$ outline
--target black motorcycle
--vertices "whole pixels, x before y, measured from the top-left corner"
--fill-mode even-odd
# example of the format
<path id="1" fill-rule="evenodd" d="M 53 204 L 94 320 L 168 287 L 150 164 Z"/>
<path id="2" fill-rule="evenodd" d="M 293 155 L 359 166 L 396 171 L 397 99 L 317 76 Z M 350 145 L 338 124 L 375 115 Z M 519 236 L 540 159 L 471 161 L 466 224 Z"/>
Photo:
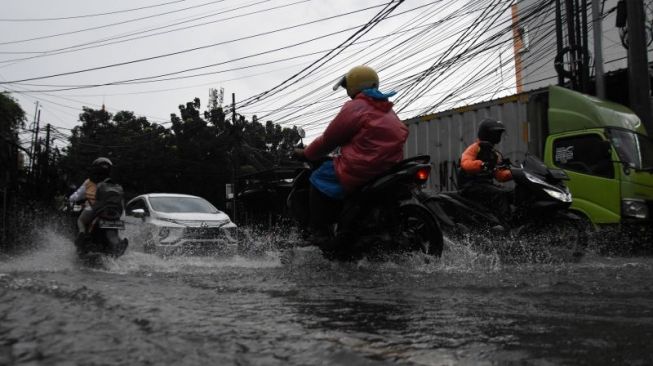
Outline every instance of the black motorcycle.
<path id="1" fill-rule="evenodd" d="M 503 213 L 465 197 L 461 191 L 445 191 L 434 194 L 427 204 L 437 216 L 446 234 L 456 239 L 471 234 L 477 237 L 475 241 L 484 250 L 497 252 L 505 258 L 546 261 L 553 257 L 567 259 L 582 257 L 587 241 L 586 224 L 580 217 L 569 210 L 573 198 L 563 181 L 570 179 L 563 170 L 549 168 L 541 161 L 528 153 L 520 166 L 513 166 L 507 158 L 497 168 L 510 168 L 515 185 L 514 189 L 509 192 L 511 213 Z M 546 248 L 545 251 L 531 250 L 533 245 Z"/>
<path id="2" fill-rule="evenodd" d="M 331 231 L 331 239 L 328 244 L 319 246 L 327 258 L 343 260 L 359 259 L 364 256 L 375 257 L 391 253 L 413 252 L 417 251 L 435 256 L 440 256 L 443 248 L 443 236 L 436 218 L 422 202 L 429 197 L 421 192 L 421 187 L 428 179 L 430 172 L 429 156 L 418 156 L 401 162 L 391 169 L 347 197 L 337 220 Z M 318 168 L 321 162 L 307 162 L 294 179 L 292 189 L 287 199 L 287 204 L 291 214 L 305 233 L 308 229 L 310 176 L 313 171 Z"/>
<path id="3" fill-rule="evenodd" d="M 121 218 L 123 211 L 123 191 L 121 186 L 112 182 L 108 179 L 97 184 L 96 195 L 96 201 L 93 207 L 94 216 L 87 228 L 87 236 L 81 240 L 76 240 L 75 243 L 78 257 L 83 260 L 92 261 L 101 256 L 119 257 L 123 255 L 128 246 L 128 241 L 126 238 L 120 239 L 119 230 L 124 230 L 124 223 Z"/>

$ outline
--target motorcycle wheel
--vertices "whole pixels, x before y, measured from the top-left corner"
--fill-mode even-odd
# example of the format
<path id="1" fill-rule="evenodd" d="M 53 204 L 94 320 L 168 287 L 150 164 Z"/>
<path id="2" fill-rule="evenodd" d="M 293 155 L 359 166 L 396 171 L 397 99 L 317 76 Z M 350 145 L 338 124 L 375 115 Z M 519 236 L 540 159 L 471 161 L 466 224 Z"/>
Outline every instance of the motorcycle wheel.
<path id="1" fill-rule="evenodd" d="M 105 254 L 110 255 L 114 257 L 118 257 L 124 254 L 127 246 L 127 242 L 120 239 L 118 234 L 118 230 L 110 229 L 104 229 L 105 249 Z"/>
<path id="2" fill-rule="evenodd" d="M 443 249 L 443 235 L 437 222 L 433 216 L 426 208 L 416 205 L 404 205 L 399 208 L 399 228 L 400 242 L 404 243 L 405 247 L 408 251 L 419 251 L 423 253 L 439 257 Z"/>

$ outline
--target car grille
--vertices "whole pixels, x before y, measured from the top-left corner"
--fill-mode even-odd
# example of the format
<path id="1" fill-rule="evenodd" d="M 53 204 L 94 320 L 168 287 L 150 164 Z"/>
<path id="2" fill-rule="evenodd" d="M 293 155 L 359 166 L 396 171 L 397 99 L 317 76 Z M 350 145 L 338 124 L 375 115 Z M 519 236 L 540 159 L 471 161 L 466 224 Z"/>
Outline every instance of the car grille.
<path id="1" fill-rule="evenodd" d="M 185 228 L 183 237 L 187 239 L 214 239 L 218 238 L 225 237 L 225 234 L 223 230 L 219 228 L 199 227 L 189 227 Z"/>
<path id="2" fill-rule="evenodd" d="M 221 239 L 225 240 L 232 241 L 236 239 L 236 233 L 231 230 L 231 228 L 204 227 L 188 227 L 184 229 L 184 239 L 199 239 L 203 240 L 210 239 Z"/>

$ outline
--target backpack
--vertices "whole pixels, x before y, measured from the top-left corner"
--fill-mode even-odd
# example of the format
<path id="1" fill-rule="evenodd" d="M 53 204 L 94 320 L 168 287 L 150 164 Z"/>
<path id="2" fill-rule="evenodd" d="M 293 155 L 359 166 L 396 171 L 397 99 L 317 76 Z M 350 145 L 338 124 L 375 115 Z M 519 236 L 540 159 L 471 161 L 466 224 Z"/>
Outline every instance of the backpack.
<path id="1" fill-rule="evenodd" d="M 120 209 L 122 212 L 123 198 L 124 192 L 122 186 L 113 182 L 109 177 L 96 185 L 96 201 L 92 208 L 97 212 L 110 207 Z"/>

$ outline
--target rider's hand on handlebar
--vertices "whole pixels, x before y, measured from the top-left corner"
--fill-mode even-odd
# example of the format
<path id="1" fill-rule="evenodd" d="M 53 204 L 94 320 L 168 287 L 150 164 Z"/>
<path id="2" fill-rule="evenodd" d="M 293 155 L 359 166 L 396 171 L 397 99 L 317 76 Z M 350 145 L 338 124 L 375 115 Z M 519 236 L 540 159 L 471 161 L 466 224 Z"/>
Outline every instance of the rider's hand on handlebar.
<path id="1" fill-rule="evenodd" d="M 503 168 L 510 168 L 511 166 L 511 162 L 509 158 L 505 158 L 503 159 L 502 159 L 498 166 L 498 167 Z"/>
<path id="2" fill-rule="evenodd" d="M 296 148 L 293 150 L 292 157 L 295 159 L 301 161 L 305 161 L 307 160 L 305 155 L 304 153 L 304 149 L 302 148 Z"/>

